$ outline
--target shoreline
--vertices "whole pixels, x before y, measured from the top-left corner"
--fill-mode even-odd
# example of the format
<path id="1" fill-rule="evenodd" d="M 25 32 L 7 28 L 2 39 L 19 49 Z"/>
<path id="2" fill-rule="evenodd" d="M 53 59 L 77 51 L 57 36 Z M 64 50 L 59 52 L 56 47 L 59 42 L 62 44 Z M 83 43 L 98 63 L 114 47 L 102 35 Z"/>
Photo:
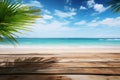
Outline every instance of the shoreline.
<path id="1" fill-rule="evenodd" d="M 73 54 L 88 53 L 120 53 L 120 46 L 81 46 L 75 47 L 77 46 L 70 46 L 72 47 L 68 46 L 56 46 L 58 47 L 54 46 L 55 47 L 51 46 L 52 47 L 48 46 L 45 47 L 41 46 L 42 47 L 38 46 L 40 47 L 36 46 L 37 47 L 34 46 L 30 47 L 32 46 L 28 47 L 1 47 L 0 50 L 0 54 L 69 54 L 67 53 Z"/>
<path id="2" fill-rule="evenodd" d="M 120 45 L 0 45 L 0 48 L 120 48 Z"/>

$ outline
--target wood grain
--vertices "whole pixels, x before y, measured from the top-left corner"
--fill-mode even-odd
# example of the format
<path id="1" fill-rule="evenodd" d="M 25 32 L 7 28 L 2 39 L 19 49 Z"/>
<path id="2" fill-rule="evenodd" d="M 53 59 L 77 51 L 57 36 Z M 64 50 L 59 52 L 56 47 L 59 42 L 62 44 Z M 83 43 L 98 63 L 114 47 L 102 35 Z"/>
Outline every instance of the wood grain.
<path id="1" fill-rule="evenodd" d="M 19 74 L 33 74 L 54 75 L 62 75 L 60 74 L 69 75 L 67 74 L 76 75 L 120 75 L 120 55 L 119 53 L 115 54 L 111 53 L 113 54 L 71 54 L 53 55 L 47 55 L 41 54 L 43 55 L 37 54 L 27 54 L 21 55 L 23 54 L 4 55 L 0 55 L 0 74 Z M 38 61 L 34 60 L 34 59 L 30 61 L 25 61 L 23 60 L 28 59 L 31 58 L 42 58 Z M 15 62 L 16 59 L 20 59 L 22 61 L 19 61 Z M 9 65 L 7 66 L 3 66 L 7 63 L 9 63 Z"/>

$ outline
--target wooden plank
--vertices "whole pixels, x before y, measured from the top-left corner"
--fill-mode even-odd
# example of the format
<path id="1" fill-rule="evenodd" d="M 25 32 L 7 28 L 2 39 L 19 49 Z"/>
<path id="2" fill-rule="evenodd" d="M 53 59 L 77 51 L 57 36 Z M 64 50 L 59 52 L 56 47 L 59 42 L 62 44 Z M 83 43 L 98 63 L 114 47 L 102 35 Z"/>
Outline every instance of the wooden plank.
<path id="1" fill-rule="evenodd" d="M 3 62 L 1 64 L 0 62 L 0 67 L 16 67 L 17 64 L 18 65 L 30 65 L 29 68 L 36 67 L 40 67 L 49 66 L 51 68 L 73 68 L 73 67 L 77 68 L 84 67 L 89 67 L 87 68 L 92 67 L 92 68 L 95 67 L 108 67 L 106 68 L 115 67 L 120 67 L 120 62 L 115 62 L 117 63 L 113 62 L 83 62 L 73 63 L 75 62 L 67 63 L 57 63 L 59 62 L 55 63 L 44 63 L 40 62 L 42 63 L 38 62 L 22 62 L 8 63 L 12 65 L 4 66 L 7 64 Z M 17 66 L 18 67 L 20 66 Z"/>
<path id="2" fill-rule="evenodd" d="M 0 62 L 14 62 L 14 60 L 19 59 L 23 60 L 22 61 L 26 59 L 30 59 L 35 58 L 41 59 L 42 60 L 38 62 L 41 62 L 45 60 L 51 60 L 49 59 L 53 60 L 53 59 L 57 62 L 59 62 L 64 63 L 62 62 L 67 63 L 76 62 L 74 63 L 79 62 L 120 62 L 120 57 L 116 58 L 115 57 L 111 58 L 111 57 L 102 58 L 102 57 L 91 58 L 87 57 L 89 58 L 75 57 L 46 57 L 48 58 L 44 57 L 13 57 L 15 58 L 9 57 L 3 57 L 5 58 L 0 58 Z M 33 61 L 30 62 L 37 62 L 33 60 Z M 19 60 L 18 62 L 20 62 Z M 29 61 L 28 60 L 28 62 L 29 62 Z"/>
<path id="3" fill-rule="evenodd" d="M 19 74 L 51 74 L 75 74 L 88 74 L 107 75 L 105 74 L 114 75 L 120 75 L 120 54 L 78 54 L 72 55 L 74 54 L 60 55 L 31 55 L 25 54 L 27 55 L 0 55 L 0 66 L 1 64 L 0 70 L 0 74 Z M 7 65 L 7 67 L 2 67 L 7 62 L 12 64 Z M 26 65 L 23 65 L 24 64 Z"/>
<path id="4" fill-rule="evenodd" d="M 108 67 L 106 68 L 111 67 L 120 67 L 120 63 L 108 62 L 81 62 L 77 63 L 54 63 L 49 67 L 58 68 L 71 68 L 76 67 L 74 68 L 87 67 Z"/>
<path id="5" fill-rule="evenodd" d="M 110 57 L 108 58 L 112 57 L 110 58 L 114 57 L 112 58 L 116 57 L 120 57 L 120 54 L 118 53 L 95 53 L 97 54 L 93 53 L 89 53 L 91 54 L 85 53 L 80 53 L 76 54 L 76 53 L 71 54 L 73 53 L 69 54 L 70 53 L 66 54 L 68 53 L 64 54 L 60 55 L 62 54 L 49 54 L 45 53 L 47 54 L 43 54 L 39 53 L 41 54 L 37 53 L 32 53 L 34 54 L 0 54 L 0 58 L 7 57 L 32 57 L 30 56 L 35 57 L 87 57 L 85 58 L 90 57 L 92 58 L 97 57 Z"/>
<path id="6" fill-rule="evenodd" d="M 51 58 L 54 58 L 55 60 L 55 57 L 58 62 L 82 62 L 86 61 L 90 62 L 94 61 L 98 61 L 101 62 L 99 61 L 105 62 L 109 62 L 113 61 L 116 62 L 120 62 L 120 54 L 116 53 L 118 54 L 78 54 L 72 55 L 74 54 L 70 54 L 62 55 L 64 54 L 60 55 L 39 55 L 41 54 L 37 55 L 31 55 L 25 54 L 27 55 L 23 54 L 25 55 L 21 54 L 22 55 L 18 54 L 20 55 L 15 54 L 17 55 L 13 54 L 15 55 L 0 55 L 0 62 L 6 61 L 13 62 L 14 62 L 15 59 L 20 59 L 18 58 L 23 59 L 24 59 L 28 58 L 26 59 L 31 58 L 45 58 L 43 60 Z"/>
<path id="7" fill-rule="evenodd" d="M 63 58 L 86 58 L 84 59 L 89 58 L 96 58 L 94 59 L 99 58 L 120 58 L 120 54 L 119 53 L 115 54 L 110 53 L 108 54 L 102 54 L 104 53 L 100 54 L 93 54 L 89 53 L 91 54 L 65 54 L 59 55 L 61 54 L 57 55 L 54 55 L 50 54 L 52 55 L 44 54 L 40 55 L 42 54 L 31 54 L 33 55 L 29 54 L 7 54 L 9 55 L 5 54 L 0 54 L 0 59 L 8 58 L 12 58 L 10 59 L 14 58 L 18 58 L 31 57 L 43 57 L 48 58 L 53 57 L 60 58 L 58 57 Z"/>
<path id="8" fill-rule="evenodd" d="M 120 76 L 109 76 L 95 75 L 15 75 L 11 76 L 13 75 L 8 76 L 10 75 L 4 76 L 6 75 L 2 76 L 1 75 L 0 80 L 120 80 Z"/>
<path id="9" fill-rule="evenodd" d="M 49 73 L 62 74 L 120 74 L 120 68 L 63 68 L 65 69 L 61 68 L 59 69 L 47 69 L 43 70 L 45 69 L 42 70 L 38 70 L 38 73 Z"/>
<path id="10" fill-rule="evenodd" d="M 84 58 L 78 57 L 80 58 L 57 58 L 58 62 L 60 62 L 64 63 L 62 62 L 67 63 L 76 62 L 74 63 L 83 62 L 120 62 L 120 58 L 116 58 L 112 57 L 114 58 L 108 58 L 110 57 L 106 58 L 97 57 L 95 58 Z"/>
<path id="11" fill-rule="evenodd" d="M 3 75 L 8 74 L 45 74 L 43 75 L 48 74 L 53 74 L 51 75 L 56 74 L 60 74 L 58 75 L 63 74 L 72 74 L 76 75 L 80 74 L 78 75 L 82 74 L 87 75 L 87 74 L 91 75 L 95 74 L 93 75 L 120 75 L 120 68 L 88 68 L 82 67 L 84 68 L 55 68 L 57 69 L 53 68 L 55 69 L 51 68 L 42 69 L 36 68 L 0 68 L 0 74 L 5 74 Z"/>

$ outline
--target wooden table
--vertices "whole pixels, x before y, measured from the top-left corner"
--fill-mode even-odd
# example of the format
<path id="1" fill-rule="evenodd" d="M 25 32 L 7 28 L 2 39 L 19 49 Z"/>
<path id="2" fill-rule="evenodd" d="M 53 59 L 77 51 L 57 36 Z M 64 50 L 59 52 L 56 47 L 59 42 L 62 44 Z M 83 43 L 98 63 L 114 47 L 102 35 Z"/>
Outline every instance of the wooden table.
<path id="1" fill-rule="evenodd" d="M 0 70 L 1 80 L 7 80 L 8 77 L 13 77 L 17 76 L 17 78 L 24 78 L 23 80 L 27 80 L 29 78 L 30 79 L 28 80 L 32 80 L 33 76 L 35 80 L 37 79 L 40 80 L 84 80 L 82 79 L 91 80 L 120 80 L 120 54 L 118 53 L 93 54 L 74 54 L 74 53 L 72 54 L 34 54 L 1 54 L 0 57 Z M 16 80 L 20 80 L 18 79 L 13 79 Z M 30 78 L 31 77 L 32 75 L 32 78 Z M 5 78 L 6 75 L 6 79 Z M 26 76 L 27 78 L 25 78 Z"/>

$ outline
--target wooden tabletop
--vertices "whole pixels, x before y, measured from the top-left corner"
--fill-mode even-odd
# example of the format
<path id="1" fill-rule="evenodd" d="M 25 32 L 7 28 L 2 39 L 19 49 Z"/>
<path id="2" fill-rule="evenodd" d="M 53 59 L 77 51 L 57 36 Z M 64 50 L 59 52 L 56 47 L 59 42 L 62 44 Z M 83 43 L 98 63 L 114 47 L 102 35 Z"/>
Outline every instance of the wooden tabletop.
<path id="1" fill-rule="evenodd" d="M 58 75 L 66 75 L 64 74 L 71 75 L 120 75 L 120 55 L 119 53 L 109 54 L 111 53 L 106 54 L 108 53 L 104 54 L 56 54 L 58 55 L 52 54 L 5 54 L 1 54 L 0 57 L 0 74 L 6 75 L 9 74 L 9 75 L 16 74 L 22 75 L 23 74 L 31 74 L 48 75 L 53 75 L 51 74 Z"/>

